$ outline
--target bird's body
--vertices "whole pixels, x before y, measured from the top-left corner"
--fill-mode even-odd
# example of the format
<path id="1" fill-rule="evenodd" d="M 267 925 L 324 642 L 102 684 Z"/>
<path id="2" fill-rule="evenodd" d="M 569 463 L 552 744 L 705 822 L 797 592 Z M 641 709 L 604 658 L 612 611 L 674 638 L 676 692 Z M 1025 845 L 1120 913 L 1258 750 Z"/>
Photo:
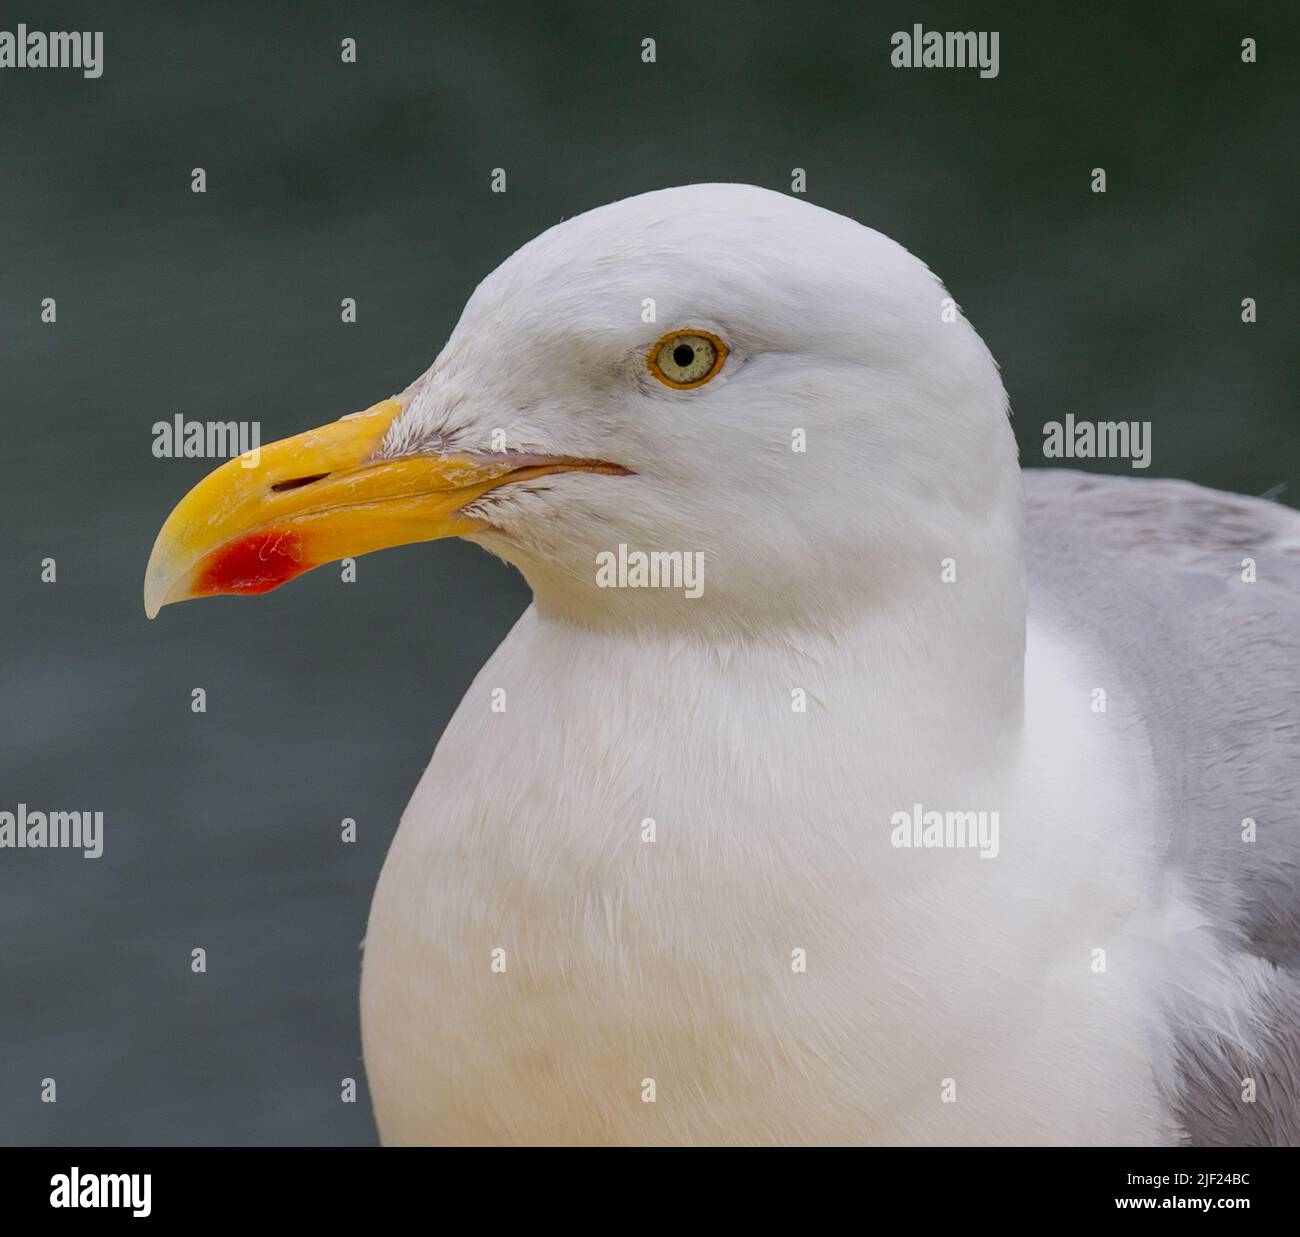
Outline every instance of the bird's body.
<path id="1" fill-rule="evenodd" d="M 362 991 L 364 1053 L 382 1138 L 403 1143 L 1102 1143 L 1300 1141 L 1297 652 L 1298 516 L 1274 505 L 1171 484 L 1020 472 L 997 365 L 938 280 L 898 244 L 845 218 L 752 186 L 702 185 L 633 197 L 567 221 L 527 244 L 482 283 L 434 366 L 408 390 L 361 415 L 263 449 L 258 469 L 227 465 L 186 496 L 160 534 L 146 580 L 146 607 L 211 592 L 261 592 L 325 560 L 401 542 L 462 534 L 519 566 L 535 601 L 472 684 L 403 818 L 381 876 L 366 934 Z M 601 559 L 633 552 L 702 563 L 699 590 L 601 576 Z"/>
<path id="2" fill-rule="evenodd" d="M 1137 1143 L 1295 1138 L 1294 1114 L 1277 1085 L 1234 1119 L 1241 1083 L 1220 1050 L 1267 1041 L 1272 1001 L 1294 999 L 1294 979 L 1272 970 L 1244 940 L 1226 941 L 1198 902 L 1206 867 L 1167 864 L 1170 831 L 1240 842 L 1238 819 L 1195 819 L 1196 798 L 1175 801 L 1141 711 L 1153 687 L 1128 674 L 1113 641 L 1047 618 L 1030 624 L 1023 737 L 1006 748 L 1004 769 L 957 767 L 943 758 L 959 719 L 943 720 L 922 662 L 860 630 L 809 643 L 640 642 L 583 631 L 531 608 L 480 674 L 443 738 L 395 839 L 374 903 L 365 952 L 365 1057 L 383 1136 L 388 1142 L 764 1143 Z M 1090 493 L 1093 520 L 1074 524 L 1076 587 L 1094 606 L 1161 607 L 1159 579 L 1144 598 L 1104 570 L 1110 545 L 1078 543 L 1100 531 L 1113 542 L 1134 530 L 1104 515 L 1135 484 L 1051 473 L 1033 477 L 1030 540 L 1045 583 L 1070 534 L 1050 521 Z M 985 862 L 972 852 L 891 851 L 890 815 L 917 797 L 929 806 L 1001 807 L 1000 855 Z M 1188 1078 L 1188 1035 L 1218 1059 L 1207 1076 Z M 807 688 L 808 715 L 791 716 L 791 685 Z M 1259 510 L 1256 529 L 1295 521 L 1290 513 Z M 1176 527 L 1182 488 L 1157 515 Z M 1248 516 L 1263 505 L 1230 499 L 1226 509 Z M 1107 713 L 1091 710 L 1096 687 L 1108 691 Z M 492 712 L 492 690 L 505 687 L 507 711 Z M 792 970 L 793 950 L 806 949 L 807 973 Z M 1220 594 L 1230 589 L 1231 558 L 1222 561 Z M 653 1078 L 655 1102 L 642 1101 L 643 1080 Z"/>
<path id="3" fill-rule="evenodd" d="M 442 740 L 394 841 L 373 906 L 364 955 L 365 1060 L 386 1142 L 859 1142 L 1152 1141 L 1166 1133 L 1144 1054 L 1106 1049 L 1147 1038 L 1161 928 L 1128 814 L 1146 792 L 1126 765 L 1110 762 L 1085 707 L 1066 718 L 1058 697 L 1089 689 L 1047 639 L 1032 642 L 1026 744 L 1007 746 L 1004 770 L 949 766 L 944 723 L 900 674 L 876 663 L 869 632 L 798 644 L 641 643 L 586 633 L 530 609 L 478 677 Z M 891 814 L 914 804 L 1000 810 L 1000 854 L 891 850 Z M 1104 941 L 1116 962 L 1104 978 L 1090 973 L 1090 949 Z M 808 691 L 808 714 L 792 713 L 791 688 Z M 957 1103 L 941 1102 L 946 1077 L 957 1081 Z M 507 690 L 505 713 L 490 707 L 495 687 Z M 656 1102 L 642 1102 L 643 1079 L 655 1079 Z M 807 972 L 794 970 L 795 950 L 806 950 Z M 505 971 L 490 966 L 495 949 L 504 949 Z"/>

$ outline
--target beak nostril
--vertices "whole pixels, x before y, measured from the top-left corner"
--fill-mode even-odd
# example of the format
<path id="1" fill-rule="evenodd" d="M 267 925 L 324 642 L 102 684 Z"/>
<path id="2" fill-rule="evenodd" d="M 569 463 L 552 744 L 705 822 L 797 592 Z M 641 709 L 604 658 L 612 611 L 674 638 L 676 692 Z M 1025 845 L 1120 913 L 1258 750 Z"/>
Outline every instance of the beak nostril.
<path id="1" fill-rule="evenodd" d="M 270 487 L 273 492 L 282 492 L 308 485 L 329 476 L 329 472 L 304 476 L 276 483 Z"/>

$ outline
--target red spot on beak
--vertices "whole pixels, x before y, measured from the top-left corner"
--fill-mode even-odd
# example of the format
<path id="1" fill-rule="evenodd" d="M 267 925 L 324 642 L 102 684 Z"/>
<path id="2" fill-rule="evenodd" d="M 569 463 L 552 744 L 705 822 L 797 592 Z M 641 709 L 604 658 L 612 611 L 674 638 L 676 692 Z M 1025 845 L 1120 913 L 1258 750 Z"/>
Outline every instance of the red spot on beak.
<path id="1" fill-rule="evenodd" d="M 193 591 L 195 595 L 232 594 L 261 594 L 272 590 L 317 565 L 304 557 L 302 534 L 298 531 L 269 529 L 237 539 L 211 553 L 200 566 Z"/>

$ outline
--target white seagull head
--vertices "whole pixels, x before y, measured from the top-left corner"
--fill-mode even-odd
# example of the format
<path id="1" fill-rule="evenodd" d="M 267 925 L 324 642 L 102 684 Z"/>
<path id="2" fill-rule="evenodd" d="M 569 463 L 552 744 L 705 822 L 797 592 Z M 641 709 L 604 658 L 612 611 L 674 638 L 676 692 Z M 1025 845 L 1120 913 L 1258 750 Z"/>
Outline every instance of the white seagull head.
<path id="1" fill-rule="evenodd" d="M 213 592 L 262 592 L 322 562 L 401 542 L 461 534 L 516 564 L 530 580 L 539 606 L 591 625 L 708 625 L 743 630 L 834 624 L 915 594 L 920 578 L 939 580 L 942 559 L 1002 549 L 1010 573 L 1019 573 L 1020 486 L 1004 391 L 992 356 L 928 268 L 887 236 L 796 198 L 746 185 L 702 184 L 642 194 L 561 222 L 520 249 L 481 282 L 435 364 L 401 395 L 329 427 L 265 448 L 256 468 L 233 460 L 196 487 L 164 525 L 150 563 L 146 607 Z M 684 579 L 702 562 L 698 589 Z"/>

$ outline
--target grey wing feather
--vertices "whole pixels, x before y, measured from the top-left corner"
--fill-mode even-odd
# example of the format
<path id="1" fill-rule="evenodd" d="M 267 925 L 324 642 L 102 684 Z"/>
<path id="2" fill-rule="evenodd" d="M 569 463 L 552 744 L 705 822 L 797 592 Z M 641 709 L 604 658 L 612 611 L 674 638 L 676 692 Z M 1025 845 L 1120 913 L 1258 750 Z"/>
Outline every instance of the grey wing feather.
<path id="1" fill-rule="evenodd" d="M 1267 999 L 1254 1028 L 1257 1052 L 1197 1035 L 1176 1045 L 1182 1073 L 1181 1118 L 1191 1141 L 1221 1144 L 1300 1142 L 1300 514 L 1276 503 L 1209 490 L 1185 482 L 1113 477 L 1054 470 L 1025 472 L 1027 569 L 1031 608 L 1101 654 L 1130 692 L 1149 729 L 1164 805 L 1157 841 L 1166 867 L 1179 871 L 1227 949 L 1260 957 L 1274 969 Z M 1257 1077 L 1257 1102 L 1241 1103 L 1242 1079 Z M 1244 844 L 1241 824 L 1247 816 L 1257 821 L 1257 842 Z M 1254 583 L 1245 582 L 1246 559 L 1253 560 Z"/>

